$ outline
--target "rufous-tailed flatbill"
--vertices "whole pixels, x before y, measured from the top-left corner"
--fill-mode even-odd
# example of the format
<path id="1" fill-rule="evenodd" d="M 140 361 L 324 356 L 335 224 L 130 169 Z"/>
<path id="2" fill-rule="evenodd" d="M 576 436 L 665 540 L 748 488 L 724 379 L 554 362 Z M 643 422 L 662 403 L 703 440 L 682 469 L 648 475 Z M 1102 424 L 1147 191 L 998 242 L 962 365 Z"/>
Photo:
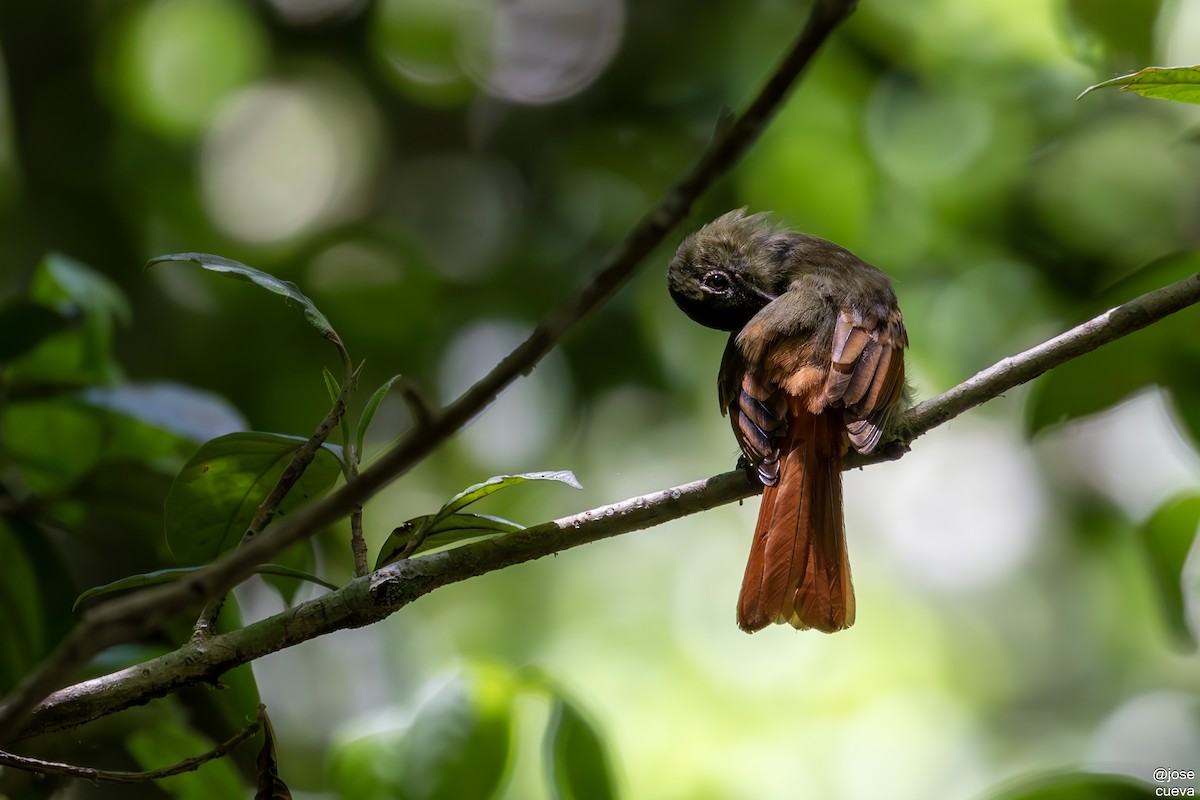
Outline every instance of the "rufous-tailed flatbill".
<path id="1" fill-rule="evenodd" d="M 737 607 L 738 626 L 751 633 L 773 622 L 833 632 L 849 627 L 855 619 L 855 603 L 844 529 L 840 460 L 850 446 L 864 455 L 877 448 L 906 392 L 903 355 L 908 337 L 892 284 L 885 274 L 831 241 L 777 227 L 766 214 L 748 215 L 740 208 L 709 223 L 683 240 L 668 269 L 668 287 L 675 302 L 694 322 L 730 333 L 718 373 L 718 398 L 746 460 L 764 485 L 761 506 Z"/>

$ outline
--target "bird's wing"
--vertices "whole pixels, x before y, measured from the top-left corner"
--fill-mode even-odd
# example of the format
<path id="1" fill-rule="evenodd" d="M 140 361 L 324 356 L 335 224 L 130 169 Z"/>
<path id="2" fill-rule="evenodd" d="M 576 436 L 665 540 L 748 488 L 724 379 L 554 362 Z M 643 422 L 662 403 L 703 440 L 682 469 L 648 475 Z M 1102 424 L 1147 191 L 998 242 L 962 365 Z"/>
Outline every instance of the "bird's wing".
<path id="1" fill-rule="evenodd" d="M 787 431 L 787 402 L 784 394 L 778 387 L 764 382 L 757 371 L 749 368 L 736 341 L 736 334 L 731 334 L 723 355 L 718 376 L 718 393 L 722 414 L 728 414 L 735 437 L 744 455 L 757 470 L 764 485 L 774 485 L 778 479 L 780 443 Z"/>
<path id="2" fill-rule="evenodd" d="M 904 389 L 904 372 L 903 349 L 909 344 L 899 308 L 888 308 L 885 314 L 867 315 L 852 307 L 844 306 L 840 310 L 832 338 L 831 367 L 823 389 L 826 403 L 841 401 L 845 408 L 844 417 L 849 438 L 855 449 L 862 453 L 869 453 L 878 445 L 889 414 L 895 407 Z"/>

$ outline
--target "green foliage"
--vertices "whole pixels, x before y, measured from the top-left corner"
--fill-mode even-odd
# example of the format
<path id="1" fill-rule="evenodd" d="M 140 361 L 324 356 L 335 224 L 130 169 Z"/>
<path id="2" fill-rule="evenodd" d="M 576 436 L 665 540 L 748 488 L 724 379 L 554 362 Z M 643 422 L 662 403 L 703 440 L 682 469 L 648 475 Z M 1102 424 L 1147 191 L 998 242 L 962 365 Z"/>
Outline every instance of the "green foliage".
<path id="1" fill-rule="evenodd" d="M 380 404 L 397 381 L 401 379 L 401 375 L 394 375 L 377 388 L 368 400 L 359 419 L 355 441 L 355 451 L 360 458 L 363 451 L 366 434 Z"/>
<path id="2" fill-rule="evenodd" d="M 1188 67 L 1149 67 L 1134 73 L 1113 78 L 1091 86 L 1081 93 L 1080 97 L 1098 89 L 1114 87 L 1120 87 L 1120 91 L 1133 91 L 1146 97 L 1157 98 L 1189 103 L 1200 103 L 1200 66 Z"/>
<path id="3" fill-rule="evenodd" d="M 337 343 L 338 339 L 336 332 L 329 321 L 309 298 L 302 293 L 294 283 L 282 280 L 270 274 L 224 257 L 200 253 L 182 253 L 160 256 L 150 261 L 147 267 L 166 262 L 187 262 L 194 263 L 207 270 L 238 280 L 249 282 L 280 296 L 302 308 L 306 320 L 324 337 Z"/>
<path id="4" fill-rule="evenodd" d="M 152 572 L 124 577 L 106 584 L 88 589 L 79 595 L 74 602 L 73 609 L 78 609 L 80 605 L 93 598 L 107 594 L 169 583 L 199 570 L 204 567 L 184 567 L 158 570 Z M 337 586 L 315 575 L 283 565 L 266 563 L 258 566 L 254 569 L 255 574 L 268 575 L 315 583 L 331 590 L 336 590 Z"/>
<path id="5" fill-rule="evenodd" d="M 1071 21 L 1084 40 L 1085 51 L 1101 63 L 1145 63 L 1152 58 L 1156 23 L 1160 15 L 1163 3 L 1159 0 L 1068 0 L 1067 7 Z"/>
<path id="6" fill-rule="evenodd" d="M 511 752 L 513 703 L 517 687 L 507 675 L 494 669 L 476 668 L 463 672 L 444 685 L 421 706 L 409 725 L 399 729 L 351 740 L 338 747 L 332 755 L 331 780 L 341 797 L 368 800 L 455 800 L 459 798 L 487 798 L 495 796 L 504 778 Z"/>
<path id="7" fill-rule="evenodd" d="M 1199 587 L 1194 583 L 1188 587 L 1183 585 L 1185 563 L 1200 534 L 1200 494 L 1188 494 L 1171 500 L 1161 506 L 1141 528 L 1141 540 L 1147 556 L 1170 630 L 1180 644 L 1188 650 L 1195 649 L 1195 635 L 1188 623 L 1187 607 L 1189 598 L 1194 602 L 1200 595 Z"/>
<path id="8" fill-rule="evenodd" d="M 1026 411 L 1027 430 L 1033 435 L 1055 425 L 1107 409 L 1142 389 L 1155 385 L 1162 387 L 1177 401 L 1181 419 L 1189 428 L 1194 441 L 1200 442 L 1200 418 L 1193 411 L 1197 406 L 1194 400 L 1200 396 L 1200 340 L 1194 335 L 1195 323 L 1191 315 L 1182 313 L 1067 363 L 1036 381 Z M 1092 313 L 1098 313 L 1143 293 L 1187 277 L 1200 270 L 1200 254 L 1186 253 L 1165 257 L 1147 265 L 1113 286 L 1091 303 Z"/>
<path id="9" fill-rule="evenodd" d="M 461 512 L 463 508 L 503 489 L 531 481 L 557 481 L 577 489 L 582 488 L 571 471 L 557 471 L 495 476 L 483 482 L 469 487 L 451 498 L 438 512 L 409 520 L 394 530 L 381 548 L 376 563 L 376 569 L 399 558 L 414 538 L 419 543 L 409 552 L 409 556 L 454 543 L 521 530 L 523 526 L 497 517 Z"/>
<path id="10" fill-rule="evenodd" d="M 1033 779 L 994 796 L 994 800 L 1142 800 L 1156 795 L 1149 785 L 1120 776 L 1075 773 Z"/>
<path id="11" fill-rule="evenodd" d="M 16 357 L 10 360 L 5 371 L 5 383 L 14 388 L 29 386 L 53 386 L 70 387 L 112 382 L 119 375 L 110 350 L 114 323 L 128 321 L 130 314 L 128 302 L 117 287 L 106 277 L 73 259 L 53 253 L 46 256 L 34 270 L 26 296 L 8 300 L 26 309 L 9 322 L 31 326 L 15 337 L 13 343 L 5 346 Z M 20 318 L 20 314 L 29 314 L 31 306 L 44 308 L 46 312 L 37 312 L 41 321 Z M 48 313 L 61 317 L 62 323 L 50 323 Z"/>
<path id="12" fill-rule="evenodd" d="M 214 743 L 189 731 L 171 719 L 148 729 L 133 732 L 125 739 L 125 746 L 144 771 L 170 766 L 183 760 L 197 756 L 213 748 Z M 228 760 L 216 759 L 206 763 L 197 770 L 155 781 L 160 787 L 179 800 L 210 800 L 214 798 L 235 798 L 243 795 L 243 783 Z"/>
<path id="13" fill-rule="evenodd" d="M 279 775 L 279 763 L 274 730 L 269 717 L 264 708 L 260 708 L 260 716 L 263 726 L 263 743 L 259 752 L 256 764 L 257 770 L 257 782 L 254 800 L 291 800 L 292 796 L 288 787 Z"/>
<path id="14" fill-rule="evenodd" d="M 78 622 L 70 603 L 89 588 L 154 579 L 179 566 L 164 537 L 163 501 L 180 470 L 204 443 L 250 426 L 306 434 L 328 407 L 312 381 L 330 354 L 289 335 L 296 305 L 321 334 L 353 341 L 366 387 L 381 386 L 312 468 L 351 475 L 368 427 L 383 441 L 420 422 L 420 407 L 402 409 L 390 374 L 444 402 L 504 353 L 484 332 L 530 330 L 585 277 L 727 123 L 722 107 L 743 108 L 801 25 L 810 3 L 657 2 L 505 3 L 382 0 L 372 3 L 273 3 L 268 14 L 225 0 L 100 4 L 88 14 L 63 13 L 62 3 L 0 3 L 0 421 L 0 693 L 10 690 Z M 1197 724 L 1160 715 L 1124 730 L 1130 703 L 1165 692 L 1182 709 L 1199 697 L 1194 657 L 1166 647 L 1147 595 L 1161 594 L 1176 644 L 1187 645 L 1193 585 L 1179 583 L 1191 529 L 1200 408 L 1195 308 L 968 414 L 916 444 L 912 458 L 869 478 L 850 531 L 860 593 L 859 627 L 833 640 L 765 632 L 746 642 L 727 621 L 754 502 L 437 591 L 382 626 L 293 651 L 259 672 L 289 704 L 279 743 L 279 773 L 315 795 L 332 789 L 315 758 L 349 709 L 409 702 L 429 675 L 465 658 L 553 666 L 565 688 L 504 690 L 518 701 L 497 718 L 520 718 L 523 692 L 547 702 L 554 723 L 530 736 L 493 736 L 481 761 L 501 793 L 559 795 L 601 785 L 608 744 L 620 753 L 631 796 L 926 798 L 979 790 L 1032 764 L 1075 763 L 1109 741 L 1162 736 L 1192 748 Z M 1194 99 L 1194 69 L 1150 69 L 1189 44 L 1186 6 L 1154 0 L 1071 0 L 1061 3 L 915 1 L 859 4 L 754 148 L 606 306 L 466 431 L 366 507 L 366 539 L 386 561 L 425 529 L 420 553 L 580 510 L 567 493 L 499 492 L 482 515 L 460 509 L 417 516 L 482 476 L 563 463 L 588 476 L 588 506 L 728 469 L 735 455 L 711 399 L 721 339 L 682 320 L 663 290 L 662 271 L 683 231 L 742 204 L 849 247 L 894 276 L 911 337 L 910 376 L 919 400 L 1104 309 L 1197 269 L 1194 226 L 1200 154 L 1186 107 L 1097 94 L 1071 102 L 1089 82 L 1146 94 Z M 162 756 L 193 755 L 226 735 L 206 723 L 242 726 L 258 700 L 248 666 L 182 696 L 37 742 L 82 764 L 127 763 L 125 731 L 174 727 L 199 738 Z M 1090 463 L 1060 427 L 1161 387 L 1181 431 L 1175 468 L 1149 446 L 1126 464 Z M 406 779 L 387 773 L 421 754 L 354 729 L 364 761 L 337 778 L 392 798 Z M 338 584 L 352 573 L 341 530 L 294 552 L 290 568 Z M 999 510 L 999 534 L 954 515 L 962 488 L 1013 486 L 1012 521 Z M 86 677 L 159 655 L 191 634 L 183 619 L 143 642 L 103 653 Z M 202 269 L 136 269 L 165 250 L 222 252 L 261 267 L 194 253 L 167 257 L 257 284 L 286 304 L 207 278 Z M 1114 796 L 1116 778 L 1074 775 L 1017 796 Z M 566 102 L 494 100 L 505 81 L 537 85 L 575 79 Z M 595 717 L 623 738 L 611 743 L 572 702 L 549 699 L 581 685 L 595 693 Z M 622 30 L 606 40 L 594 10 L 617 9 Z M 91 792 L 46 781 L 13 797 Z M 965 543 L 1002 556 L 975 573 Z M 590 73 L 582 54 L 600 42 L 612 58 Z M 242 624 L 232 595 L 219 621 L 222 630 Z M 542 744 L 545 769 L 513 769 Z M 1132 485 L 1117 493 L 1095 477 L 1106 470 Z M 846 763 L 899 764 L 898 769 L 846 771 Z M 966 563 L 951 587 L 929 577 Z M 348 382 L 344 350 L 330 386 Z M 1116 439 L 1140 441 L 1137 420 Z M 1037 445 L 1020 443 L 1021 414 Z"/>
<path id="15" fill-rule="evenodd" d="M 164 509 L 166 540 L 177 560 L 185 564 L 205 563 L 238 544 L 259 507 L 305 438 L 260 432 L 241 432 L 219 437 L 204 444 L 181 469 L 166 497 Z M 280 505 L 281 512 L 286 513 L 324 494 L 341 475 L 340 448 L 327 444 L 318 448 L 312 462 Z"/>
<path id="16" fill-rule="evenodd" d="M 9 526 L 0 521 L 0 692 L 10 691 L 28 671 L 35 666 L 46 651 L 43 611 L 36 585 L 37 571 L 19 540 Z"/>
<path id="17" fill-rule="evenodd" d="M 552 798 L 556 800 L 610 800 L 617 797 L 611 767 L 601 734 L 578 706 L 560 694 L 552 698 L 551 718 L 546 733 L 545 761 Z"/>
<path id="18" fill-rule="evenodd" d="M 517 679 L 497 667 L 473 664 L 440 685 L 406 724 L 342 742 L 331 755 L 331 780 L 340 797 L 373 800 L 455 800 L 466 797 L 483 799 L 500 796 L 511 769 L 514 729 L 522 695 L 550 702 L 551 712 L 545 731 L 544 766 L 550 794 L 556 800 L 606 800 L 617 796 L 606 749 L 601 736 L 582 709 L 541 675 L 531 674 L 528 679 Z"/>

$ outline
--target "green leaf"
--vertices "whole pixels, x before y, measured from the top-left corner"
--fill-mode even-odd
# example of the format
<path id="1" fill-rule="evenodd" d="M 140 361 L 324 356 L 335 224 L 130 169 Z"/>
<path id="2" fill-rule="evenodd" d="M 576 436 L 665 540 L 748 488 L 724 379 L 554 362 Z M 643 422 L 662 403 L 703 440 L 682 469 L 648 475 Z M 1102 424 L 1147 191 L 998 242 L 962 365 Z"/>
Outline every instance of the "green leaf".
<path id="1" fill-rule="evenodd" d="M 260 713 L 263 725 L 263 742 L 257 758 L 257 782 L 254 800 L 291 800 L 292 796 L 286 783 L 280 778 L 278 758 L 273 727 L 264 707 Z"/>
<path id="2" fill-rule="evenodd" d="M 1188 624 L 1182 579 L 1184 565 L 1200 531 L 1200 494 L 1190 494 L 1173 498 L 1159 507 L 1141 529 L 1141 541 L 1150 562 L 1154 582 L 1163 605 L 1169 628 L 1182 645 L 1193 646 L 1193 634 Z"/>
<path id="3" fill-rule="evenodd" d="M 610 800 L 616 797 L 613 775 L 606 749 L 598 732 L 575 705 L 562 696 L 556 694 L 546 735 L 545 746 L 545 762 L 551 795 L 554 800 Z"/>
<path id="4" fill-rule="evenodd" d="M 481 483 L 469 487 L 446 503 L 438 515 L 440 517 L 465 507 L 503 489 L 529 481 L 557 481 L 577 489 L 582 488 L 572 471 L 544 471 L 520 474 L 495 476 Z"/>
<path id="5" fill-rule="evenodd" d="M 342 392 L 342 388 L 338 380 L 328 368 L 323 368 L 323 377 L 331 403 L 336 404 Z M 343 449 L 349 447 L 350 439 L 349 424 L 346 413 L 342 413 L 338 420 Z M 347 457 L 356 464 L 360 458 L 359 452 L 344 453 L 343 461 Z M 343 470 L 349 480 L 351 474 L 347 464 L 343 464 Z"/>
<path id="6" fill-rule="evenodd" d="M 1155 797 L 1152 788 L 1148 785 L 1123 776 L 1081 773 L 1071 773 L 1048 776 L 1039 776 L 1016 784 L 1006 790 L 988 796 L 995 800 L 1138 800 Z"/>
<path id="7" fill-rule="evenodd" d="M 113 468 L 117 465 L 138 464 L 173 477 L 195 449 L 195 442 L 106 406 L 108 401 L 94 403 L 87 392 L 81 396 L 63 397 L 36 403 L 16 403 L 0 407 L 0 426 L 4 431 L 6 459 L 20 469 L 24 478 L 35 493 L 50 494 L 72 493 L 76 483 L 95 470 Z M 161 509 L 161 495 L 157 502 Z"/>
<path id="8" fill-rule="evenodd" d="M 505 488 L 531 481 L 554 481 L 564 483 L 577 489 L 582 488 L 571 471 L 545 471 L 512 475 L 495 476 L 481 483 L 473 485 L 453 497 L 435 514 L 414 518 L 395 529 L 382 548 L 376 563 L 376 569 L 397 559 L 407 542 L 414 537 L 424 537 L 422 543 L 414 550 L 413 555 L 438 547 L 483 535 L 493 535 L 521 530 L 523 526 L 495 517 L 466 513 L 456 513 L 462 508 Z"/>
<path id="9" fill-rule="evenodd" d="M 336 402 L 341 391 L 340 383 L 328 368 L 323 368 L 322 372 L 324 381 L 331 403 Z"/>
<path id="10" fill-rule="evenodd" d="M 336 343 L 340 343 L 340 339 L 326 317 L 320 312 L 312 301 L 300 291 L 296 285 L 236 261 L 214 255 L 201 253 L 182 253 L 160 256 L 149 261 L 147 267 L 166 262 L 188 262 L 195 263 L 205 269 L 236 279 L 253 283 L 292 302 L 301 306 L 307 321 L 323 335 Z"/>
<path id="11" fill-rule="evenodd" d="M 85 601 L 105 594 L 148 587 L 168 583 L 204 568 L 203 566 L 169 568 L 125 577 L 100 586 L 93 587 L 79 594 L 72 607 L 73 612 Z M 256 566 L 253 572 L 263 575 L 272 575 L 315 583 L 331 590 L 337 590 L 337 586 L 315 575 L 280 564 L 267 563 Z"/>
<path id="12" fill-rule="evenodd" d="M 477 539 L 523 530 L 524 526 L 498 517 L 467 512 L 459 512 L 440 518 L 436 515 L 427 515 L 410 520 L 394 530 L 382 546 L 375 567 L 377 569 L 396 559 L 415 533 L 422 526 L 430 526 L 423 541 L 414 551 L 415 555 L 452 544 Z"/>
<path id="13" fill-rule="evenodd" d="M 125 744 L 130 753 L 144 770 L 165 768 L 185 759 L 201 755 L 214 747 L 214 743 L 184 727 L 178 720 L 168 720 L 151 728 L 135 731 L 126 738 Z M 236 798 L 245 796 L 243 786 L 229 758 L 209 760 L 196 771 L 154 781 L 157 785 L 177 800 L 210 800 L 214 798 Z"/>
<path id="14" fill-rule="evenodd" d="M 164 569 L 130 576 L 88 589 L 77 596 L 71 610 L 76 611 L 83 602 L 97 596 L 110 593 L 164 584 L 201 569 L 201 567 L 185 567 Z"/>
<path id="15" fill-rule="evenodd" d="M 177 561 L 190 564 L 205 563 L 238 544 L 257 510 L 305 438 L 258 432 L 243 432 L 226 435 L 205 443 L 183 468 L 173 483 L 164 504 L 166 540 Z M 327 444 L 318 449 L 312 462 L 280 505 L 279 513 L 286 513 L 325 493 L 340 475 L 340 448 Z"/>
<path id="16" fill-rule="evenodd" d="M 1146 97 L 1158 98 L 1190 103 L 1200 103 L 1200 65 L 1186 67 L 1148 67 L 1137 72 L 1107 80 L 1089 87 L 1080 94 L 1079 98 L 1098 89 L 1113 87 L 1120 87 L 1121 91 L 1134 91 Z"/>
<path id="17" fill-rule="evenodd" d="M 0 305 L 0 363 L 5 363 L 25 354 L 47 338 L 65 329 L 71 324 L 73 316 L 61 309 L 57 309 L 23 298 L 12 298 Z"/>
<path id="18" fill-rule="evenodd" d="M 512 743 L 512 722 L 515 685 L 507 674 L 495 669 L 474 667 L 446 683 L 419 708 L 410 725 L 350 740 L 335 748 L 332 758 L 331 781 L 341 798 L 402 798 L 406 800 L 459 800 L 463 798 L 488 798 L 496 795 L 506 775 Z"/>
<path id="19" fill-rule="evenodd" d="M 85 403 L 130 417 L 196 443 L 200 443 L 225 434 L 246 429 L 246 423 L 242 414 L 226 400 L 218 395 L 185 385 L 171 382 L 147 382 L 91 387 L 80 393 L 80 399 Z"/>
<path id="20" fill-rule="evenodd" d="M 372 394 L 365 406 L 359 421 L 356 437 L 356 452 L 361 456 L 367 431 L 372 420 L 380 404 L 396 381 L 402 377 L 398 374 L 389 379 Z"/>
<path id="21" fill-rule="evenodd" d="M 79 321 L 77 325 L 43 337 L 12 362 L 6 376 L 10 385 L 51 384 L 78 386 L 112 382 L 120 373 L 111 351 L 112 330 L 115 322 L 127 322 L 130 316 L 129 305 L 119 288 L 101 274 L 68 257 L 51 253 L 40 262 L 32 277 L 28 301 L 53 309 L 64 317 Z"/>
<path id="22" fill-rule="evenodd" d="M 66 303 L 80 307 L 90 314 L 127 324 L 133 316 L 128 301 L 117 285 L 99 272 L 70 257 L 57 253 L 48 253 L 39 265 L 31 285 L 30 296 L 36 301 Z"/>
<path id="23" fill-rule="evenodd" d="M 338 590 L 338 586 L 310 572 L 292 567 L 285 564 L 273 563 L 267 563 L 256 566 L 254 573 L 266 576 L 273 576 L 291 581 L 303 581 L 316 584 L 332 591 Z M 285 596 L 290 602 L 291 596 Z"/>
<path id="24" fill-rule="evenodd" d="M 15 533 L 0 518 L 0 693 L 7 693 L 39 662 L 46 649 L 43 633 L 43 611 L 36 582 L 36 574 L 33 563 Z"/>

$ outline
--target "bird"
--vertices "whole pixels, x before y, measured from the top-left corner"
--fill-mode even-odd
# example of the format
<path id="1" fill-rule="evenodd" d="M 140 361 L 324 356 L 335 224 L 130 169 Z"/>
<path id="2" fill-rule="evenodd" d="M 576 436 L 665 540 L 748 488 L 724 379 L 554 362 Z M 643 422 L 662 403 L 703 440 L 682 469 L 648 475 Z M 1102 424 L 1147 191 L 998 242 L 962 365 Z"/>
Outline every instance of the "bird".
<path id="1" fill-rule="evenodd" d="M 879 447 L 908 397 L 903 361 L 909 337 L 889 276 L 833 242 L 781 227 L 767 212 L 750 214 L 742 207 L 713 220 L 683 240 L 668 267 L 668 290 L 676 305 L 696 323 L 730 333 L 720 364 L 717 385 L 721 413 L 728 416 L 745 464 L 765 487 L 737 606 L 737 624 L 750 634 L 774 622 L 831 633 L 850 627 L 855 619 L 855 602 L 844 527 L 841 462 L 849 447 L 865 455 Z"/>

